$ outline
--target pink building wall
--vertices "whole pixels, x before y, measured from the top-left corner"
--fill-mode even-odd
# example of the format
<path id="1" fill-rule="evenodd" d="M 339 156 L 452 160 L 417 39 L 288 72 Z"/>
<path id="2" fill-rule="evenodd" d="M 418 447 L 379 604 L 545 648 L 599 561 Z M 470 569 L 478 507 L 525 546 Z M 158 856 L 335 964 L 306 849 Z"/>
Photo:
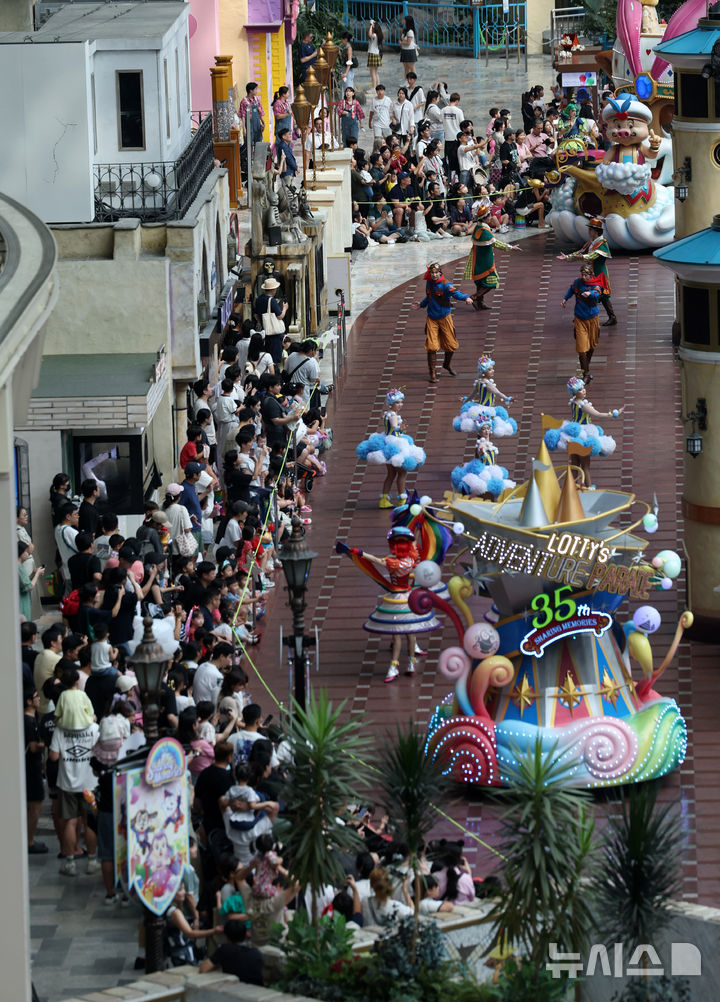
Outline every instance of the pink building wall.
<path id="1" fill-rule="evenodd" d="M 208 110 L 212 108 L 212 97 L 210 67 L 215 66 L 215 56 L 221 54 L 219 26 L 218 0 L 189 0 L 190 10 L 189 26 L 192 103 L 192 110 Z"/>

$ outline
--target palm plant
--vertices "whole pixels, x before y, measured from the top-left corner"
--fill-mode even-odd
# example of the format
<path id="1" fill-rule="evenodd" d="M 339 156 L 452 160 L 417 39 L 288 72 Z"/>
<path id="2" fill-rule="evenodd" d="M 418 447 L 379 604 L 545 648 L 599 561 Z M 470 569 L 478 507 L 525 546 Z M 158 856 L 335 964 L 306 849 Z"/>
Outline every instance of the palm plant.
<path id="1" fill-rule="evenodd" d="M 436 804 L 443 796 L 448 787 L 448 781 L 437 762 L 430 759 L 425 755 L 425 736 L 411 720 L 406 726 L 398 725 L 393 739 L 389 739 L 382 754 L 380 766 L 382 773 L 381 784 L 385 806 L 400 840 L 408 845 L 409 861 L 414 874 L 414 902 L 416 931 L 421 892 L 420 887 L 420 870 L 418 856 L 420 846 L 436 822 Z M 411 945 L 414 954 L 417 932 Z"/>
<path id="2" fill-rule="evenodd" d="M 658 804 L 659 782 L 648 782 L 632 785 L 622 790 L 619 813 L 611 818 L 603 837 L 600 862 L 591 885 L 596 905 L 598 931 L 606 943 L 623 943 L 630 952 L 640 945 L 655 943 L 671 920 L 671 902 L 681 891 L 680 862 L 683 836 L 677 811 Z M 646 998 L 671 996 L 656 996 L 654 979 L 630 987 L 632 992 Z"/>
<path id="3" fill-rule="evenodd" d="M 582 882 L 594 854 L 594 820 L 587 792 L 567 789 L 569 774 L 554 747 L 545 752 L 539 739 L 526 755 L 516 750 L 516 765 L 508 788 L 494 794 L 507 807 L 501 818 L 501 851 L 505 859 L 499 869 L 500 885 L 497 903 L 489 915 L 495 937 L 518 951 L 536 973 L 536 999 L 545 998 L 543 982 L 552 942 L 562 952 L 581 952 L 585 946 L 592 917 L 589 903 Z"/>
<path id="4" fill-rule="evenodd" d="M 345 875 L 338 853 L 357 852 L 362 846 L 361 839 L 353 828 L 338 821 L 348 802 L 357 798 L 358 792 L 368 786 L 368 771 L 361 758 L 369 740 L 361 735 L 359 721 L 341 721 L 345 702 L 334 708 L 325 689 L 316 694 L 311 692 L 309 703 L 305 711 L 295 702 L 289 730 L 293 761 L 282 789 L 281 798 L 286 803 L 286 817 L 276 825 L 290 875 L 303 887 L 310 887 L 312 901 L 311 920 L 318 937 L 317 894 L 326 885 L 344 883 Z"/>

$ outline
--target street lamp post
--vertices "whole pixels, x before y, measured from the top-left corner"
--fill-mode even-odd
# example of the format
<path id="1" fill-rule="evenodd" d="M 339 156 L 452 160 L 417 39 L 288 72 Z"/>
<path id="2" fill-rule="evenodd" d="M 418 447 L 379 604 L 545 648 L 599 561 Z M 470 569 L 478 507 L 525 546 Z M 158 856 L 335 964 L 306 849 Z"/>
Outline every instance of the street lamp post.
<path id="1" fill-rule="evenodd" d="M 329 65 L 324 57 L 322 46 L 313 67 L 315 75 L 320 84 L 321 90 L 320 95 L 321 107 L 322 111 L 326 110 L 326 90 L 330 83 L 330 69 Z M 326 160 L 325 155 L 326 145 L 325 122 L 323 118 L 323 141 L 321 145 L 322 159 L 322 170 L 326 170 Z M 329 112 L 330 134 L 332 138 L 332 125 L 330 119 L 331 112 Z"/>
<path id="2" fill-rule="evenodd" d="M 305 652 L 309 639 L 305 635 L 304 615 L 306 607 L 307 583 L 313 559 L 318 555 L 305 544 L 302 520 L 295 514 L 292 519 L 292 530 L 290 538 L 281 548 L 278 555 L 283 567 L 287 585 L 290 607 L 293 614 L 293 634 L 290 642 L 293 660 L 294 684 L 294 695 L 298 705 L 304 710 L 306 705 L 306 691 L 307 685 Z"/>
<path id="3" fill-rule="evenodd" d="M 132 660 L 143 705 L 143 728 L 148 752 L 159 737 L 158 723 L 160 708 L 159 704 L 162 679 L 169 658 L 154 637 L 151 617 L 146 616 L 143 622 L 144 632 L 142 640 L 136 649 Z M 163 935 L 165 920 L 146 908 L 144 921 L 145 931 L 145 973 L 152 973 L 163 969 Z"/>
<path id="4" fill-rule="evenodd" d="M 312 66 L 307 70 L 303 86 L 304 88 L 304 94 L 310 103 L 312 111 L 311 129 L 313 169 L 312 187 L 314 191 L 317 185 L 316 168 L 315 131 L 314 124 L 315 112 L 320 96 L 320 84 L 316 77 Z"/>
<path id="5" fill-rule="evenodd" d="M 312 115 L 313 110 L 305 95 L 303 86 L 299 85 L 296 89 L 295 94 L 295 99 L 292 104 L 293 115 L 301 133 L 302 143 L 303 181 L 303 187 L 307 189 L 307 173 L 305 151 L 305 145 L 308 127 L 313 128 Z"/>

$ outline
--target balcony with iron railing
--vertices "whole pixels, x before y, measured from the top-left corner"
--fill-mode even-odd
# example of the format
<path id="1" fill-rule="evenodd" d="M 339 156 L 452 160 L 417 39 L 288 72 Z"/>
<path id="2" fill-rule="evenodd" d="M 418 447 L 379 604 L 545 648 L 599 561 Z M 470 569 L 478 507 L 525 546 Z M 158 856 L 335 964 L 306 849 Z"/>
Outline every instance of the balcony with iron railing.
<path id="1" fill-rule="evenodd" d="M 132 217 L 149 222 L 165 222 L 182 218 L 196 197 L 202 185 L 211 172 L 214 160 L 212 115 L 210 111 L 192 112 L 194 132 L 186 148 L 176 161 L 105 164 L 95 164 L 94 169 L 95 222 L 110 222 Z"/>

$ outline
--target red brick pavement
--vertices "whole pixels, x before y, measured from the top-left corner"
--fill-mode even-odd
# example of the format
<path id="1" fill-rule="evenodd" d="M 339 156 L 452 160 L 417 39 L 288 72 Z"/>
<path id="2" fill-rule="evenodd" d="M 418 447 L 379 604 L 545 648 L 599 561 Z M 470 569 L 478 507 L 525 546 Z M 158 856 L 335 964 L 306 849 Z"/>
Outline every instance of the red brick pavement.
<path id="1" fill-rule="evenodd" d="M 491 311 L 478 314 L 459 303 L 454 313 L 460 348 L 456 356 L 457 379 L 442 373 L 436 386 L 427 383 L 423 336 L 424 313 L 410 309 L 425 293 L 422 278 L 414 278 L 378 300 L 357 320 L 330 415 L 335 436 L 327 480 L 317 481 L 312 497 L 313 525 L 307 539 L 319 553 L 311 571 L 309 600 L 321 637 L 319 674 L 312 684 L 326 686 L 334 700 L 348 699 L 351 713 L 362 719 L 379 748 L 387 731 L 411 717 L 424 724 L 449 687 L 436 673 L 437 655 L 452 631 L 430 635 L 428 655 L 414 678 L 401 677 L 390 687 L 382 682 L 389 658 L 387 642 L 362 631 L 361 623 L 376 601 L 378 587 L 333 551 L 336 538 L 383 555 L 389 517 L 377 508 L 383 469 L 356 462 L 355 444 L 380 428 L 385 394 L 391 386 L 404 386 L 406 399 L 403 415 L 409 431 L 427 451 L 428 461 L 408 485 L 439 499 L 449 486 L 449 469 L 472 456 L 473 443 L 451 429 L 462 395 L 471 389 L 480 351 L 490 352 L 497 362 L 496 380 L 503 391 L 515 397 L 510 410 L 519 423 L 518 436 L 499 440 L 501 462 L 518 482 L 525 480 L 540 440 L 540 412 L 562 417 L 567 413 L 566 379 L 576 370 L 570 303 L 564 312 L 559 304 L 578 267 L 555 260 L 559 247 L 551 232 L 523 242 L 524 254 L 497 254 L 502 289 L 490 295 Z M 660 530 L 649 539 L 649 554 L 664 548 L 682 550 L 680 504 L 684 439 L 677 365 L 669 335 L 674 312 L 672 277 L 649 256 L 615 258 L 610 268 L 618 327 L 603 329 L 592 367 L 595 378 L 590 396 L 600 410 L 628 405 L 621 421 L 607 423 L 619 446 L 612 457 L 593 460 L 593 478 L 599 485 L 616 486 L 648 499 L 658 497 Z M 715 773 L 720 743 L 720 710 L 714 695 L 718 648 L 686 643 L 658 688 L 677 699 L 688 722 L 690 741 L 685 766 L 665 782 L 663 797 L 680 802 L 685 831 L 684 888 L 686 898 L 716 904 L 720 887 L 720 793 Z M 459 790 L 447 813 L 491 845 L 497 832 L 494 809 L 483 792 Z M 683 605 L 684 583 L 679 578 L 673 591 L 655 593 L 653 602 L 663 614 L 663 627 L 652 639 L 656 658 L 662 658 Z M 281 699 L 287 695 L 287 674 L 272 652 L 275 625 L 290 619 L 278 600 L 258 664 Z M 479 873 L 490 872 L 494 856 L 468 838 L 467 847 Z M 464 260 L 445 268 L 445 275 L 461 283 Z M 453 834 L 450 822 L 439 822 L 438 834 Z M 475 609 L 481 614 L 484 600 L 475 599 Z"/>

